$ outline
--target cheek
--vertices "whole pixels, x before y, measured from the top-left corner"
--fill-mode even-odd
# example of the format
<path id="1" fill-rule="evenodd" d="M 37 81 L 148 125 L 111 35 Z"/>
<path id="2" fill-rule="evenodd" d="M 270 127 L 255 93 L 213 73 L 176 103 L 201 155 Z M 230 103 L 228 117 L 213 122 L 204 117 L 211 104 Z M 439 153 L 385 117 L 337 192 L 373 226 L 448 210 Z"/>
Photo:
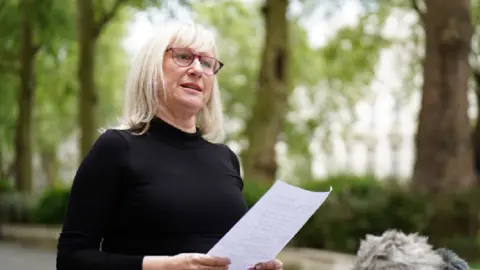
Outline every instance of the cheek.
<path id="1" fill-rule="evenodd" d="M 168 73 L 164 72 L 165 75 L 164 76 L 165 83 L 164 84 L 167 91 L 167 95 L 171 95 L 170 96 L 174 95 L 178 95 L 178 90 L 177 88 L 179 80 L 177 79 L 178 77 L 178 75 L 173 72 Z"/>
<path id="2" fill-rule="evenodd" d="M 207 96 L 208 100 L 211 96 L 213 91 L 213 80 L 209 79 L 208 79 L 206 80 L 205 80 L 204 84 L 206 89 L 208 89 Z"/>
<path id="3" fill-rule="evenodd" d="M 169 61 L 163 64 L 163 70 L 165 82 L 166 87 L 170 87 L 177 83 L 184 72 L 177 66 Z"/>

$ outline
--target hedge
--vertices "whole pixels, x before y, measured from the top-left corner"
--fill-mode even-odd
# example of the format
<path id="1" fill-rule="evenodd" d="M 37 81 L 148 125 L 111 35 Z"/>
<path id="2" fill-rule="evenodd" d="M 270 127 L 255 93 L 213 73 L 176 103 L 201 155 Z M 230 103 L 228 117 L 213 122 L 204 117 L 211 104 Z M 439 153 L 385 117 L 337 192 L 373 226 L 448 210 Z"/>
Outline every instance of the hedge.
<path id="1" fill-rule="evenodd" d="M 328 191 L 332 185 L 332 192 L 324 203 L 289 244 L 293 246 L 316 248 L 354 254 L 358 248 L 360 240 L 364 238 L 366 234 L 380 234 L 389 229 L 397 229 L 409 233 L 418 233 L 429 237 L 429 242 L 436 247 L 448 247 L 467 260 L 480 260 L 480 207 L 478 203 L 480 196 L 480 188 L 476 188 L 456 194 L 429 196 L 420 193 L 401 185 L 383 181 L 378 181 L 372 176 L 363 177 L 344 175 L 340 175 L 319 181 L 310 181 L 298 186 L 313 191 Z M 259 197 L 269 188 L 252 182 L 244 186 L 247 202 L 251 207 Z"/>

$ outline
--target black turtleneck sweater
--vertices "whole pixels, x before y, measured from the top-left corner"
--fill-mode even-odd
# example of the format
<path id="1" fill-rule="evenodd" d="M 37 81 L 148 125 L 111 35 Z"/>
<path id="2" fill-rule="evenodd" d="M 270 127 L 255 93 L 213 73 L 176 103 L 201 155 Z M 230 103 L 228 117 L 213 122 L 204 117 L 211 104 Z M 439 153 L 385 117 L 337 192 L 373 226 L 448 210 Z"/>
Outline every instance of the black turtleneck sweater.
<path id="1" fill-rule="evenodd" d="M 207 253 L 248 210 L 242 194 L 243 183 L 241 178 L 238 157 L 224 144 L 213 144 L 203 139 L 200 133 L 186 133 L 154 117 L 147 133 L 143 135 L 133 135 L 126 131 L 114 130 L 110 129 L 101 134 L 79 167 L 72 185 L 66 217 L 58 242 L 57 270 L 141 270 L 143 257 L 149 255 L 175 255 L 181 253 Z"/>

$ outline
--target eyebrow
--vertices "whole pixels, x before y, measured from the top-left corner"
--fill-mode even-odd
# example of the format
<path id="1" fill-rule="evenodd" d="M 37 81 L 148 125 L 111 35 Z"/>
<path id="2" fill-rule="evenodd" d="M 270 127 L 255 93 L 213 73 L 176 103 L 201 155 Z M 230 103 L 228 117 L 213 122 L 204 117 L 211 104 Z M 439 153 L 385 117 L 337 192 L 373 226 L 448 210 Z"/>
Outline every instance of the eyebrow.
<path id="1" fill-rule="evenodd" d="M 213 53 L 206 51 L 198 51 L 195 49 L 188 47 L 183 47 L 183 49 L 187 49 L 197 54 L 211 57 L 215 57 L 214 53 Z"/>

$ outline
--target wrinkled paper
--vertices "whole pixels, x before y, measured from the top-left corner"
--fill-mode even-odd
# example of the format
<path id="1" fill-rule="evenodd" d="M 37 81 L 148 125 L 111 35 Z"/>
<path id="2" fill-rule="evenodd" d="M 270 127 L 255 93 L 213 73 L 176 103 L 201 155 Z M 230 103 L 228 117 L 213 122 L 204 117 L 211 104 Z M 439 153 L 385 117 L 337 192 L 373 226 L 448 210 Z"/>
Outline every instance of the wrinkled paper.
<path id="1" fill-rule="evenodd" d="M 316 192 L 305 190 L 281 181 L 276 181 L 272 186 L 252 208 L 231 229 L 207 254 L 210 255 L 229 258 L 232 262 L 228 270 L 246 270 L 258 263 L 273 260 L 304 225 L 308 220 L 323 203 L 331 192 L 332 188 L 327 192 Z"/>

